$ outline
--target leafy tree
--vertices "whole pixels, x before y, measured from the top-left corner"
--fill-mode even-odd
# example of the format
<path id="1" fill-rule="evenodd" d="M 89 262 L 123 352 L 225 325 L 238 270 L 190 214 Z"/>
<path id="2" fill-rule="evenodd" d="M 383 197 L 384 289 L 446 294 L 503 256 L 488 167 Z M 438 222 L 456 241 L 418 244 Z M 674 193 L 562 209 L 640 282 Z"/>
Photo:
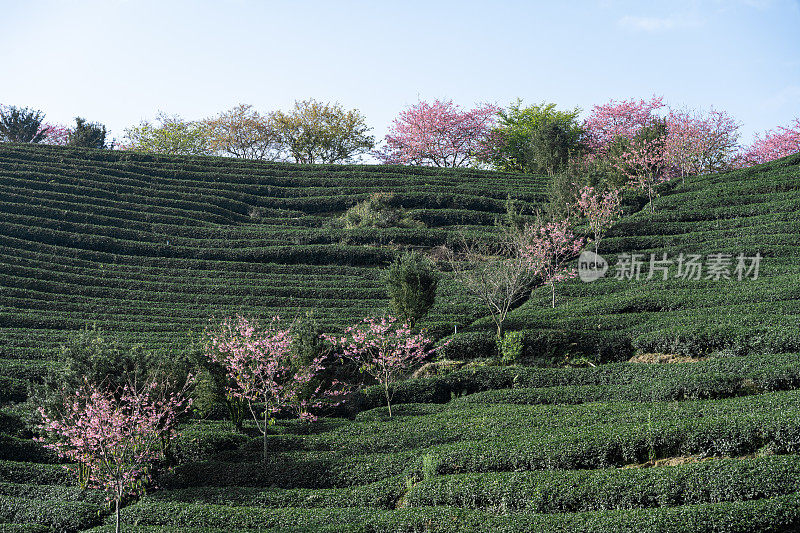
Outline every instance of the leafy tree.
<path id="1" fill-rule="evenodd" d="M 314 361 L 325 358 L 328 348 L 322 337 L 323 331 L 313 312 L 309 311 L 294 320 L 291 326 L 291 365 L 295 372 L 299 372 L 312 365 Z M 307 383 L 297 388 L 300 401 L 312 402 L 317 391 L 323 385 L 324 381 L 334 379 L 327 373 L 333 369 L 329 367 L 317 374 Z"/>
<path id="2" fill-rule="evenodd" d="M 86 382 L 94 384 L 103 384 L 112 390 L 118 390 L 127 383 L 144 382 L 150 367 L 156 364 L 151 355 L 138 346 L 130 346 L 122 342 L 116 337 L 93 326 L 74 333 L 60 349 L 58 360 L 59 364 L 52 367 L 45 376 L 43 384 L 32 389 L 28 402 L 32 413 L 43 407 L 51 414 L 64 403 L 65 399 L 74 394 Z"/>
<path id="3" fill-rule="evenodd" d="M 41 385 L 34 385 L 26 405 L 27 411 L 32 417 L 42 407 L 51 415 L 70 397 L 87 382 L 94 385 L 101 385 L 112 391 L 121 391 L 126 385 L 149 382 L 170 383 L 182 388 L 195 368 L 194 364 L 186 357 L 180 355 L 164 358 L 145 350 L 139 345 L 125 343 L 113 334 L 93 326 L 79 331 L 71 335 L 66 343 L 61 346 L 57 364 L 50 368 Z"/>
<path id="4" fill-rule="evenodd" d="M 438 284 L 439 277 L 431 261 L 417 252 L 412 252 L 403 255 L 391 264 L 384 277 L 391 308 L 394 315 L 399 317 L 413 328 L 418 321 L 425 316 L 434 303 Z"/>
<path id="5" fill-rule="evenodd" d="M 230 392 L 234 384 L 228 375 L 227 368 L 220 362 L 213 360 L 209 357 L 207 348 L 203 347 L 202 352 L 192 354 L 201 356 L 197 360 L 199 370 L 193 392 L 193 409 L 200 417 L 204 418 L 215 413 L 217 406 L 224 405 L 230 420 L 237 430 L 242 430 L 245 416 L 245 402 L 240 398 L 233 396 Z"/>
<path id="6" fill-rule="evenodd" d="M 214 152 L 209 143 L 207 132 L 199 123 L 185 121 L 178 116 L 170 116 L 160 112 L 157 117 L 158 126 L 144 120 L 138 125 L 125 130 L 125 138 L 128 142 L 121 148 L 137 151 L 175 155 L 208 155 Z"/>
<path id="7" fill-rule="evenodd" d="M 366 126 L 365 118 L 357 109 L 345 110 L 338 104 L 321 103 L 313 99 L 295 102 L 294 108 L 288 113 L 278 111 L 271 114 L 271 122 L 278 137 L 281 148 L 295 162 L 304 164 L 323 163 L 344 163 L 351 162 L 374 147 L 374 137 L 368 134 L 370 128 Z"/>
<path id="8" fill-rule="evenodd" d="M 31 143 L 36 144 L 45 140 L 48 134 L 49 128 L 43 126 L 44 115 L 41 111 L 24 108 L 19 108 L 12 106 L 0 110 L 0 140 L 8 142 L 21 143 Z"/>
<path id="9" fill-rule="evenodd" d="M 392 394 L 391 386 L 402 377 L 406 371 L 423 360 L 438 349 L 426 349 L 433 342 L 422 333 L 413 333 L 409 325 L 399 323 L 395 317 L 390 316 L 386 318 L 365 318 L 362 323 L 347 328 L 343 337 L 324 335 L 324 338 L 333 344 L 343 358 L 357 364 L 361 371 L 374 378 L 383 387 L 390 417 L 392 416 L 391 403 Z"/>
<path id="10" fill-rule="evenodd" d="M 307 366 L 314 360 L 323 355 L 326 349 L 324 341 L 321 337 L 323 332 L 313 313 L 310 311 L 295 319 L 291 327 L 291 349 L 293 362 L 293 366 L 298 369 Z"/>
<path id="11" fill-rule="evenodd" d="M 281 157 L 281 150 L 280 137 L 274 121 L 271 116 L 263 116 L 247 104 L 241 104 L 221 113 L 216 117 L 204 120 L 202 124 L 207 131 L 209 145 L 213 150 L 222 154 L 240 158 L 273 161 Z"/>
<path id="12" fill-rule="evenodd" d="M 106 143 L 106 137 L 107 133 L 104 125 L 97 123 L 90 123 L 80 117 L 75 117 L 76 125 L 74 130 L 70 131 L 67 142 L 67 146 L 103 149 L 107 148 Z"/>
<path id="13" fill-rule="evenodd" d="M 88 383 L 66 398 L 61 411 L 53 417 L 42 408 L 40 429 L 51 438 L 45 446 L 57 452 L 59 456 L 78 463 L 82 483 L 86 486 L 103 489 L 115 503 L 116 512 L 115 531 L 120 533 L 120 504 L 123 498 L 140 493 L 152 477 L 152 466 L 163 457 L 164 443 L 173 440 L 177 418 L 192 404 L 185 396 L 185 389 L 161 397 L 156 393 L 170 388 L 156 382 L 149 382 L 138 388 L 128 384 L 119 391 Z"/>
<path id="14" fill-rule="evenodd" d="M 425 227 L 424 223 L 415 219 L 402 207 L 392 205 L 393 194 L 376 192 L 368 198 L 347 209 L 348 210 L 330 223 L 336 226 L 350 229 L 359 228 L 417 227 Z"/>
<path id="15" fill-rule="evenodd" d="M 665 140 L 665 147 L 667 164 L 676 170 L 683 177 L 721 171 L 732 168 L 735 162 L 738 148 L 739 125 L 727 112 L 712 109 L 707 113 L 688 110 L 670 110 L 667 116 L 667 134 Z"/>
<path id="16" fill-rule="evenodd" d="M 449 100 L 436 100 L 432 103 L 422 101 L 401 112 L 394 122 L 385 138 L 385 147 L 375 155 L 386 164 L 427 165 L 441 167 L 464 167 L 486 158 L 485 153 L 488 149 L 490 132 L 497 112 L 497 107 L 490 104 L 484 104 L 469 110 L 463 110 Z"/>
<path id="17" fill-rule="evenodd" d="M 501 170 L 526 172 L 538 174 L 545 173 L 552 175 L 566 165 L 571 154 L 579 150 L 582 130 L 577 121 L 580 108 L 560 112 L 553 103 L 523 107 L 519 99 L 506 110 L 500 110 L 498 123 L 492 132 L 491 149 L 487 154 L 486 162 Z"/>
<path id="18" fill-rule="evenodd" d="M 567 126 L 553 119 L 546 119 L 536 127 L 531 136 L 527 146 L 527 154 L 528 168 L 523 170 L 532 173 L 545 173 L 549 176 L 553 176 L 558 171 L 562 170 L 567 164 L 571 154 L 578 150 L 578 134 Z"/>

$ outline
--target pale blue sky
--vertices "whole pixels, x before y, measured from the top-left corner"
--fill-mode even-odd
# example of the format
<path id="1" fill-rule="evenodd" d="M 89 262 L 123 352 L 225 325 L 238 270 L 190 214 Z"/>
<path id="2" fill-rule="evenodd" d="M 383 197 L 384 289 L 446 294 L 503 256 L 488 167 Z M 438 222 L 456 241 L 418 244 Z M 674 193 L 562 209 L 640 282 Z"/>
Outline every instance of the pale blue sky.
<path id="1" fill-rule="evenodd" d="M 289 107 L 295 99 L 315 98 L 361 109 L 379 139 L 399 110 L 419 99 L 450 98 L 465 107 L 482 100 L 505 105 L 519 97 L 528 103 L 553 102 L 563 108 L 584 108 L 610 100 L 661 94 L 669 104 L 724 108 L 743 123 L 743 140 L 750 141 L 754 132 L 785 124 L 800 113 L 800 4 L 799 0 L 617 1 L 441 1 L 181 0 L 0 0 L 0 104 L 36 107 L 46 112 L 48 121 L 68 123 L 77 115 L 105 123 L 118 138 L 126 127 L 155 116 L 158 110 L 197 120 L 242 102 L 264 111 Z"/>

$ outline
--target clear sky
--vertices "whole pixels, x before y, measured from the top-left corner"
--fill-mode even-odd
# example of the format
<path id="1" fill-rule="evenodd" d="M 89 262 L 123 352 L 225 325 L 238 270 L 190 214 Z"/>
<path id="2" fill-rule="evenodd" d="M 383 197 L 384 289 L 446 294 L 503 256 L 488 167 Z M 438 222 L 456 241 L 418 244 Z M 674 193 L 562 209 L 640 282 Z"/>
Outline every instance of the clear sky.
<path id="1" fill-rule="evenodd" d="M 48 122 L 71 123 L 76 114 L 107 125 L 115 137 L 122 137 L 124 128 L 155 116 L 158 109 L 190 119 L 205 118 L 241 102 L 263 111 L 290 107 L 295 100 L 312 97 L 360 109 L 380 139 L 399 110 L 421 99 L 449 98 L 466 107 L 483 100 L 504 106 L 520 97 L 525 103 L 554 102 L 561 108 L 581 107 L 585 111 L 606 100 L 663 95 L 669 104 L 726 109 L 742 123 L 743 141 L 749 141 L 755 132 L 787 124 L 800 113 L 800 0 L 552 1 L 312 0 L 0 0 L 0 104 L 34 107 L 45 111 Z"/>

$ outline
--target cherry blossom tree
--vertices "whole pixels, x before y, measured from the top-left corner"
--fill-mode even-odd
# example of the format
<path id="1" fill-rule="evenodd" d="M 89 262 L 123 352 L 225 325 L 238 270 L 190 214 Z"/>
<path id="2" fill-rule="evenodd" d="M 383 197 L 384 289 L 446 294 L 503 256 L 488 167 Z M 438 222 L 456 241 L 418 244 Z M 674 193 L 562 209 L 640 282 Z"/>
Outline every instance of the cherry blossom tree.
<path id="1" fill-rule="evenodd" d="M 724 170 L 732 167 L 738 151 L 739 125 L 727 112 L 712 109 L 706 114 L 696 111 L 671 109 L 666 117 L 667 131 L 664 148 L 666 163 L 673 168 L 685 179 L 685 175 L 696 175 Z"/>
<path id="2" fill-rule="evenodd" d="M 755 140 L 752 144 L 742 155 L 742 166 L 749 166 L 764 163 L 796 153 L 800 152 L 800 118 L 795 118 L 792 124 L 786 127 L 782 126 L 774 130 L 769 130 L 762 135 L 757 135 Z"/>
<path id="3" fill-rule="evenodd" d="M 653 202 L 656 186 L 670 180 L 669 174 L 665 172 L 665 154 L 663 150 L 663 143 L 657 140 L 649 139 L 637 139 L 632 142 L 629 149 L 621 153 L 615 164 L 616 168 L 627 178 L 629 187 L 636 189 L 646 190 L 648 194 L 649 206 L 652 213 L 656 210 Z"/>
<path id="4" fill-rule="evenodd" d="M 599 254 L 599 243 L 605 231 L 612 226 L 621 214 L 621 204 L 619 191 L 615 189 L 611 189 L 603 192 L 591 186 L 585 186 L 580 190 L 576 205 L 578 209 L 587 219 L 591 230 L 594 236 L 593 240 L 596 254 Z"/>
<path id="5" fill-rule="evenodd" d="M 42 143 L 43 144 L 62 146 L 66 146 L 69 140 L 70 134 L 73 132 L 67 127 L 56 124 L 44 124 L 40 127 L 40 131 L 44 136 Z"/>
<path id="6" fill-rule="evenodd" d="M 375 155 L 385 163 L 392 164 L 428 165 L 440 167 L 461 167 L 466 166 L 480 158 L 488 159 L 489 139 L 499 108 L 491 104 L 482 104 L 470 110 L 463 110 L 451 100 L 436 100 L 432 103 L 422 101 L 402 111 L 393 123 L 385 139 L 385 147 Z"/>
<path id="7" fill-rule="evenodd" d="M 520 253 L 531 265 L 531 270 L 541 276 L 544 283 L 550 286 L 552 295 L 552 307 L 555 308 L 555 283 L 577 276 L 577 271 L 573 268 L 568 268 L 565 263 L 579 253 L 584 243 L 584 239 L 574 235 L 569 221 L 564 220 L 548 223 L 538 223 L 525 228 L 525 243 Z"/>
<path id="8" fill-rule="evenodd" d="M 103 489 L 115 504 L 116 532 L 120 532 L 120 504 L 123 498 L 140 493 L 152 477 L 152 466 L 163 458 L 165 444 L 174 437 L 177 418 L 191 406 L 191 400 L 185 397 L 186 388 L 169 394 L 155 380 L 140 389 L 130 385 L 123 387 L 121 391 L 113 391 L 87 382 L 67 401 L 60 416 L 49 416 L 44 408 L 39 408 L 43 421 L 40 427 L 49 437 L 47 441 L 40 439 L 46 447 L 52 449 L 61 457 L 76 462 L 87 486 Z"/>
<path id="9" fill-rule="evenodd" d="M 656 112 L 664 107 L 663 98 L 654 95 L 650 100 L 636 99 L 619 101 L 611 100 L 606 104 L 594 106 L 589 116 L 584 122 L 583 128 L 585 133 L 584 142 L 593 154 L 602 156 L 617 138 L 632 139 L 644 128 L 653 125 L 659 118 Z"/>
<path id="10" fill-rule="evenodd" d="M 306 365 L 299 367 L 293 363 L 292 350 L 292 331 L 290 327 L 281 327 L 280 317 L 275 317 L 269 326 L 263 328 L 257 323 L 242 316 L 223 321 L 219 329 L 208 333 L 210 339 L 207 354 L 214 362 L 222 364 L 227 370 L 229 381 L 228 392 L 232 397 L 246 402 L 259 430 L 263 436 L 263 454 L 266 461 L 268 428 L 274 421 L 275 415 L 283 411 L 293 412 L 302 420 L 315 421 L 316 417 L 310 410 L 339 403 L 346 392 L 341 383 L 334 381 L 324 387 L 322 383 L 308 393 L 309 384 L 317 381 L 324 369 L 323 356 L 316 357 Z"/>
<path id="11" fill-rule="evenodd" d="M 391 385 L 400 379 L 408 369 L 418 364 L 431 354 L 441 348 L 427 349 L 433 343 L 423 332 L 413 333 L 409 325 L 399 323 L 395 317 L 390 316 L 382 318 L 364 318 L 362 323 L 346 328 L 343 336 L 323 335 L 325 339 L 334 345 L 340 356 L 357 364 L 362 372 L 374 378 L 383 388 L 390 417 L 392 416 L 391 403 Z"/>

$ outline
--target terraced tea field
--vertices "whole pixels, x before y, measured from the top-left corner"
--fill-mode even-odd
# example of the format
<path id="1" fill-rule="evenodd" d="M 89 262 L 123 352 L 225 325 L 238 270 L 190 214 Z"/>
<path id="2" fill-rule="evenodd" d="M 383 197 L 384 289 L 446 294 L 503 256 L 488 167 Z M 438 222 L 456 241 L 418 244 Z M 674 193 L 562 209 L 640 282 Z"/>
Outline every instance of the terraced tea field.
<path id="1" fill-rule="evenodd" d="M 560 343 L 563 331 L 569 331 L 569 341 L 578 344 L 576 349 L 591 354 L 594 342 L 594 353 L 618 349 L 698 355 L 724 351 L 730 354 L 800 351 L 800 154 L 767 164 L 729 173 L 688 178 L 685 184 L 677 183 L 657 200 L 655 214 L 646 209 L 623 218 L 601 243 L 600 253 L 610 264 L 605 277 L 590 283 L 574 282 L 562 284 L 558 290 L 558 305 L 551 309 L 549 290 L 541 290 L 509 318 L 509 329 L 529 329 L 530 356 L 551 356 L 540 347 L 549 338 L 543 331 L 551 330 Z M 615 279 L 620 254 L 641 254 L 641 279 Z M 703 268 L 700 280 L 677 278 L 679 255 L 700 254 Z M 730 279 L 707 279 L 710 254 L 728 254 Z M 751 274 L 738 280 L 735 271 L 739 253 L 747 258 L 762 255 L 757 280 Z M 667 281 L 660 270 L 647 280 L 651 255 L 660 261 L 665 255 L 671 262 Z M 551 340 L 557 353 L 564 345 Z"/>
<path id="2" fill-rule="evenodd" d="M 606 278 L 589 284 L 574 280 L 558 286 L 558 306 L 550 309 L 548 289 L 536 290 L 531 300 L 511 314 L 511 329 L 525 329 L 525 361 L 560 363 L 566 356 L 582 354 L 597 362 L 626 360 L 637 350 L 712 356 L 696 362 L 656 365 L 620 361 L 583 367 L 474 366 L 443 375 L 403 381 L 397 385 L 390 419 L 379 388 L 367 389 L 315 425 L 279 420 L 268 437 L 268 461 L 261 461 L 261 441 L 253 426 L 239 432 L 222 420 L 192 420 L 183 427 L 174 452 L 180 464 L 141 500 L 128 502 L 122 511 L 126 531 L 528 532 L 533 531 L 624 532 L 783 532 L 800 530 L 800 242 L 800 155 L 742 171 L 689 179 L 663 190 L 654 212 L 633 209 L 610 233 L 599 251 L 613 263 Z M 265 316 L 314 310 L 328 328 L 385 308 L 379 270 L 401 246 L 432 247 L 453 240 L 456 230 L 488 234 L 509 193 L 532 204 L 541 203 L 547 182 L 530 176 L 394 167 L 275 165 L 211 158 L 169 158 L 120 153 L 0 145 L 0 414 L 0 532 L 113 531 L 109 508 L 98 493 L 77 488 L 75 477 L 28 435 L 13 404 L 25 398 L 27 380 L 37 380 L 67 333 L 91 321 L 166 353 L 183 345 L 190 330 L 202 328 L 210 318 L 240 311 Z M 614 280 L 614 255 L 624 252 L 661 255 L 725 253 L 763 256 L 758 280 Z M 446 278 L 428 326 L 444 333 L 456 323 L 468 330 L 448 347 L 448 355 L 465 358 L 485 356 L 491 327 L 477 306 Z M 348 230 L 330 227 L 329 220 L 374 192 L 393 192 L 393 202 L 427 227 Z"/>
<path id="3" fill-rule="evenodd" d="M 385 309 L 385 294 L 379 273 L 400 247 L 432 247 L 447 243 L 455 231 L 489 233 L 509 194 L 530 203 L 539 203 L 546 183 L 538 177 L 470 171 L 446 171 L 400 167 L 263 164 L 219 158 L 173 158 L 113 152 L 74 151 L 53 147 L 4 146 L 0 149 L 0 357 L 35 359 L 65 340 L 64 333 L 94 322 L 102 328 L 124 333 L 152 347 L 165 349 L 186 343 L 187 332 L 204 328 L 211 316 L 225 316 L 239 311 L 263 317 L 278 313 L 291 317 L 313 309 L 322 323 L 335 326 Z M 419 228 L 347 229 L 329 227 L 332 218 L 375 193 L 392 193 L 391 203 L 424 226 Z M 477 309 L 451 284 L 444 284 L 442 297 L 429 319 L 429 327 L 463 325 L 473 321 Z"/>
<path id="4" fill-rule="evenodd" d="M 548 369 L 525 367 L 486 367 L 401 383 L 394 417 L 389 418 L 378 389 L 367 390 L 349 413 L 355 418 L 328 418 L 312 427 L 280 422 L 269 439 L 269 460 L 261 462 L 260 438 L 248 437 L 222 422 L 197 421 L 184 428 L 177 449 L 185 463 L 160 480 L 162 488 L 122 510 L 129 531 L 602 531 L 792 531 L 800 524 L 800 357 L 794 354 L 721 359 L 672 365 L 612 364 L 596 368 Z M 109 514 L 98 502 L 96 493 L 81 492 L 61 468 L 36 461 L 25 441 L 9 440 L 0 467 L 0 520 L 40 524 L 26 531 L 114 530 L 102 524 Z"/>

